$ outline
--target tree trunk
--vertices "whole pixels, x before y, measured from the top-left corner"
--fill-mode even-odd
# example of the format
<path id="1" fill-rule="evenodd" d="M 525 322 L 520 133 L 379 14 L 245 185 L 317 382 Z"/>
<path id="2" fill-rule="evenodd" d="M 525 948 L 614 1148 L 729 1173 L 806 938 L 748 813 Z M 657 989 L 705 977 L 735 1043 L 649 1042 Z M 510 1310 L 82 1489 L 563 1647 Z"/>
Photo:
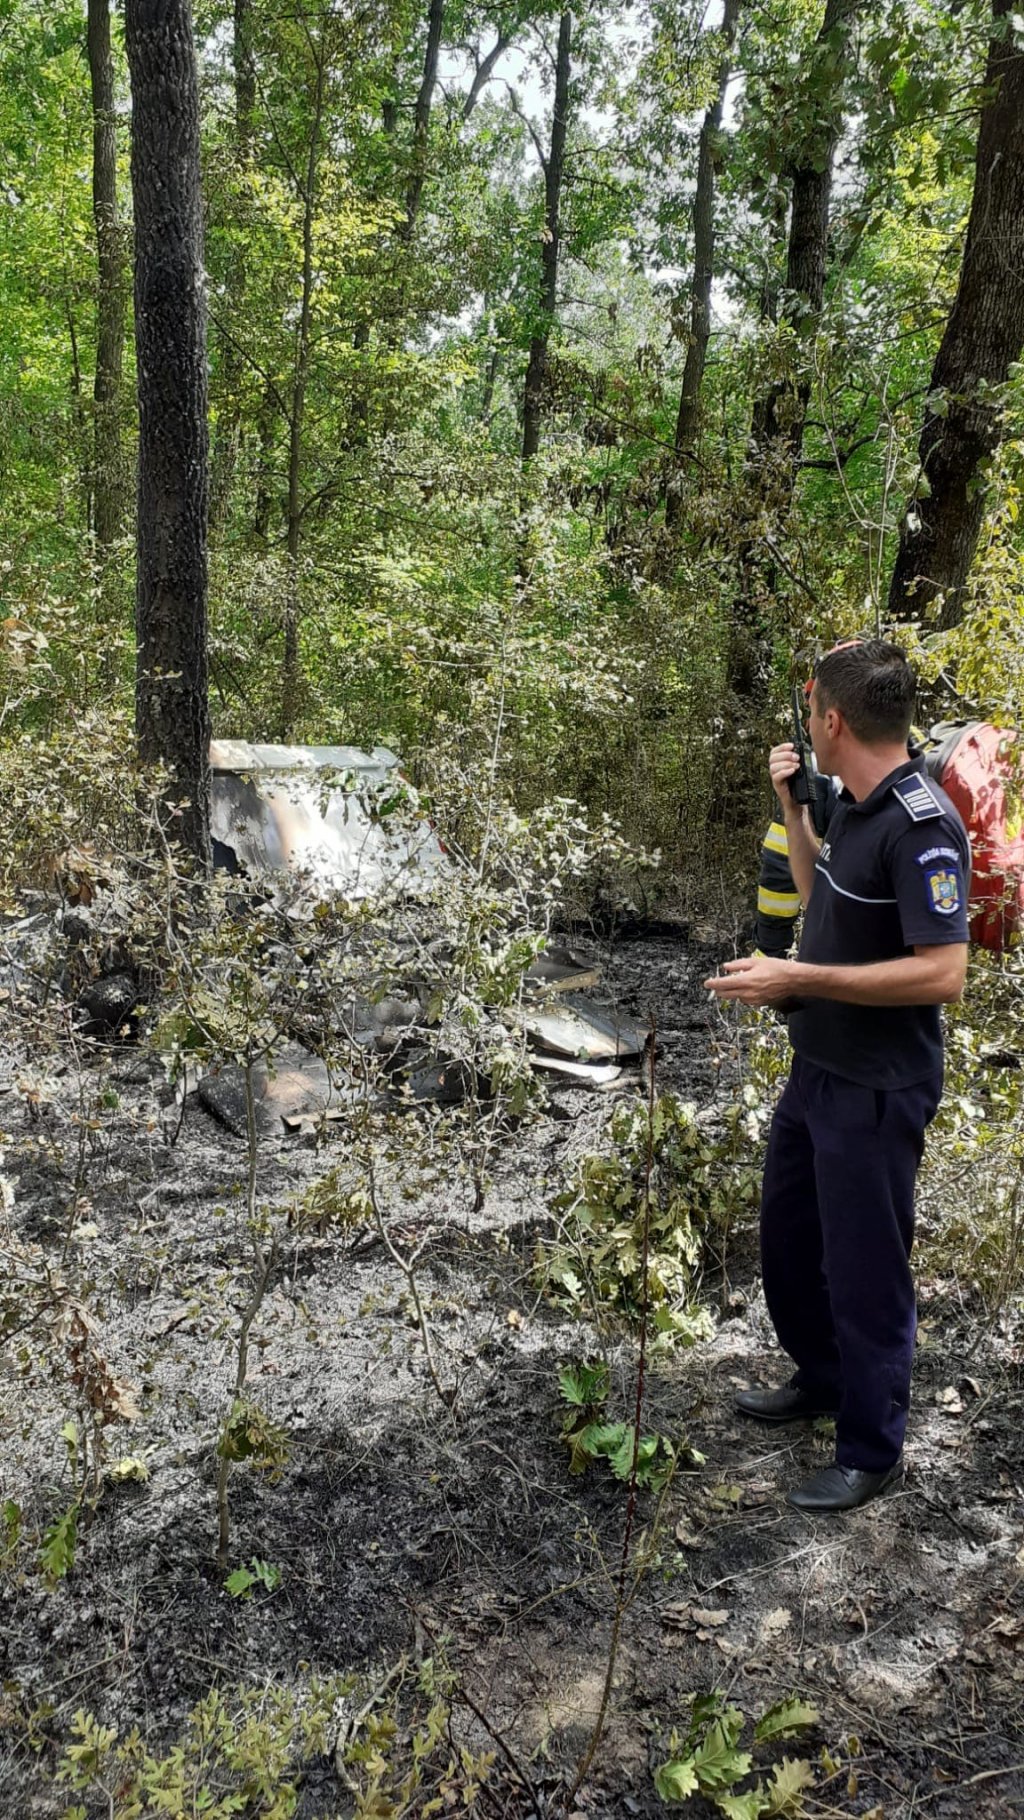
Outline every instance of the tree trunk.
<path id="1" fill-rule="evenodd" d="M 807 345 L 816 330 L 824 295 L 830 203 L 835 152 L 842 129 L 846 81 L 850 66 L 853 22 L 863 0 L 826 0 L 822 22 L 802 84 L 806 106 L 813 118 L 810 132 L 794 154 L 783 319 L 791 324 L 799 342 Z M 762 522 L 767 513 L 780 526 L 791 510 L 812 380 L 802 360 L 796 377 L 775 383 L 753 406 L 749 455 L 744 468 L 744 508 L 751 522 Z M 744 721 L 766 694 L 770 637 L 761 612 L 763 597 L 775 592 L 775 560 L 763 550 L 760 530 L 757 539 L 739 545 L 739 582 L 733 607 L 726 683 Z"/>
<path id="2" fill-rule="evenodd" d="M 952 627 L 963 618 L 966 584 L 986 509 L 981 470 L 1000 440 L 1001 418 L 999 394 L 1024 346 L 1024 51 L 1012 31 L 991 38 L 985 78 L 986 102 L 981 114 L 973 195 L 957 292 L 935 361 L 919 448 L 920 482 L 907 506 L 889 593 L 889 613 L 896 619 L 918 617 L 941 595 L 941 626 Z M 1008 22 L 1013 0 L 993 0 L 993 21 Z"/>
<path id="3" fill-rule="evenodd" d="M 493 411 L 495 389 L 501 366 L 501 353 L 497 347 L 492 347 L 486 370 L 480 410 L 481 421 L 486 428 L 490 427 Z"/>
<path id="4" fill-rule="evenodd" d="M 264 387 L 256 422 L 257 449 L 253 535 L 264 551 L 269 541 L 275 491 L 275 441 L 278 418 L 278 405 L 274 387 L 269 383 Z"/>
<path id="5" fill-rule="evenodd" d="M 324 104 L 327 50 L 325 39 L 312 50 L 317 63 L 314 103 L 303 191 L 303 257 L 300 308 L 296 337 L 289 429 L 287 548 L 289 563 L 288 590 L 286 599 L 279 736 L 285 742 L 292 737 L 296 718 L 299 688 L 299 633 L 300 605 L 299 562 L 303 516 L 300 490 L 306 391 L 308 375 L 313 278 L 313 243 Z"/>
<path id="6" fill-rule="evenodd" d="M 800 150 L 793 173 L 784 319 L 792 325 L 800 341 L 806 343 L 815 331 L 823 300 L 827 261 L 827 242 L 835 150 L 842 130 L 845 85 L 850 63 L 853 21 L 863 0 L 827 0 L 812 62 L 809 86 L 820 81 L 823 62 L 829 71 L 830 92 L 816 103 L 814 130 Z M 778 443 L 789 458 L 789 493 L 791 497 L 801 450 L 810 388 L 810 376 L 802 372 L 795 382 L 779 382 L 755 408 L 753 436 L 757 451 L 764 453 Z"/>
<path id="7" fill-rule="evenodd" d="M 724 51 L 719 64 L 716 98 L 704 115 L 699 141 L 696 187 L 693 211 L 694 237 L 694 266 L 690 289 L 690 325 L 674 442 L 676 459 L 666 496 L 665 521 L 669 527 L 677 522 L 680 515 L 683 466 L 694 452 L 699 421 L 700 399 L 710 334 L 712 284 L 714 271 L 714 212 L 718 141 L 722 123 L 726 91 L 732 64 L 731 55 L 741 0 L 725 0 L 721 31 Z"/>
<path id="8" fill-rule="evenodd" d="M 125 477 L 121 453 L 120 402 L 125 316 L 126 275 L 117 205 L 117 147 L 114 72 L 111 44 L 109 0 L 88 0 L 87 43 L 93 114 L 93 211 L 98 255 L 97 342 L 94 388 L 93 466 L 93 526 L 98 545 L 104 551 L 118 536 L 125 511 Z"/>
<path id="9" fill-rule="evenodd" d="M 252 0 L 234 0 L 232 53 L 235 96 L 235 130 L 237 147 L 242 161 L 248 163 L 252 158 L 256 104 L 256 74 L 253 38 Z"/>
<path id="10" fill-rule="evenodd" d="M 539 317 L 531 339 L 524 392 L 522 459 L 524 463 L 533 458 L 539 449 L 549 337 L 556 311 L 559 255 L 560 211 L 567 134 L 573 21 L 571 12 L 564 11 L 560 18 L 556 60 L 552 125 L 549 152 L 544 164 L 545 188 L 545 235 L 542 248 L 542 277 Z"/>
<path id="11" fill-rule="evenodd" d="M 411 237 L 419 207 L 426 177 L 429 149 L 429 133 L 433 96 L 437 81 L 446 0 L 429 0 L 427 40 L 422 80 L 417 96 L 414 113 L 413 162 L 405 200 L 406 217 L 404 231 L 406 238 Z"/>
<path id="12" fill-rule="evenodd" d="M 241 407 L 240 390 L 244 360 L 236 341 L 223 338 L 221 399 L 211 469 L 210 498 L 210 523 L 220 526 L 227 513 L 240 444 Z M 256 101 L 256 75 L 253 45 L 252 0 L 234 0 L 232 56 L 235 100 L 235 144 L 238 163 L 243 170 L 252 162 Z M 240 321 L 247 283 L 245 251 L 240 248 L 233 254 L 224 313 L 231 320 Z"/>
<path id="13" fill-rule="evenodd" d="M 139 402 L 139 455 L 136 612 L 137 659 L 136 724 L 140 760 L 167 766 L 175 792 L 184 801 L 180 837 L 203 866 L 209 867 L 209 713 L 207 683 L 207 418 L 206 333 L 197 73 L 188 0 L 126 0 L 125 25 L 132 94 L 132 179 L 135 225 L 135 317 Z"/>

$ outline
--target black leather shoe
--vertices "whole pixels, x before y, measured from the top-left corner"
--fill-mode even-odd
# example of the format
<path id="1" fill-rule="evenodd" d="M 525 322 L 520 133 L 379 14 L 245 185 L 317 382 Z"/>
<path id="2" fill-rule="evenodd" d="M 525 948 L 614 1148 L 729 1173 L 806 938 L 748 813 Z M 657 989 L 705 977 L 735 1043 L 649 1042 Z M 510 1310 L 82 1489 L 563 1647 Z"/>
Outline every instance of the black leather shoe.
<path id="1" fill-rule="evenodd" d="M 735 1399 L 735 1407 L 740 1413 L 768 1423 L 782 1424 L 821 1417 L 834 1417 L 837 1412 L 837 1405 L 820 1396 L 814 1396 L 793 1385 L 774 1389 L 748 1389 L 739 1392 Z"/>
<path id="2" fill-rule="evenodd" d="M 851 1511 L 859 1507 L 875 1497 L 903 1477 L 903 1464 L 901 1459 L 883 1472 L 871 1472 L 835 1464 L 823 1470 L 788 1494 L 787 1503 L 799 1510 L 813 1514 Z"/>

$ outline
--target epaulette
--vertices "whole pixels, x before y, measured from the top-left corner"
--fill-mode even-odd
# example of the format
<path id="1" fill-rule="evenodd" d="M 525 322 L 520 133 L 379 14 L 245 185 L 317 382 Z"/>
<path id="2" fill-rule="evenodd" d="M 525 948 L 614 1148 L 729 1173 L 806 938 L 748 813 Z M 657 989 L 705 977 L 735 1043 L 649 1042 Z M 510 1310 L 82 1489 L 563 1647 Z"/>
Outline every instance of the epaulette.
<path id="1" fill-rule="evenodd" d="M 916 823 L 936 818 L 943 814 L 943 806 L 935 797 L 928 783 L 919 771 L 902 778 L 892 786 L 893 793 L 898 799 L 911 820 Z"/>

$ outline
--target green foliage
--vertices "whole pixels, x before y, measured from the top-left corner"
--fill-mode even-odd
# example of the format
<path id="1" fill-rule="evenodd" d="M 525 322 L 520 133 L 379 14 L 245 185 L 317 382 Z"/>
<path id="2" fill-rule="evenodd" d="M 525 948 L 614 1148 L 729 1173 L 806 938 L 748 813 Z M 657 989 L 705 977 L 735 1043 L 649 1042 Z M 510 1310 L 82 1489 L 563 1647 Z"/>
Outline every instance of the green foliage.
<path id="1" fill-rule="evenodd" d="M 663 1434 L 645 1434 L 636 1439 L 634 1426 L 626 1422 L 608 1422 L 604 1416 L 610 1385 L 608 1367 L 602 1364 L 575 1363 L 559 1369 L 560 1395 L 569 1407 L 563 1418 L 561 1437 L 570 1454 L 570 1473 L 579 1476 L 593 1460 L 605 1458 L 614 1477 L 628 1483 L 633 1478 L 634 1448 L 636 1453 L 636 1483 L 641 1487 L 660 1494 L 681 1464 L 690 1467 L 702 1464 L 704 1456 L 689 1446 L 680 1447 Z"/>
<path id="2" fill-rule="evenodd" d="M 808 1761 L 785 1758 L 771 1767 L 767 1782 L 760 1775 L 751 1789 L 737 1787 L 750 1775 L 755 1761 L 750 1751 L 739 1748 L 746 1721 L 742 1712 L 717 1693 L 696 1698 L 685 1738 L 673 1731 L 670 1741 L 671 1757 L 654 1771 L 654 1784 L 659 1797 L 668 1804 L 684 1802 L 696 1793 L 707 1797 L 728 1820 L 761 1820 L 761 1816 L 787 1816 L 794 1820 L 805 1813 L 803 1794 L 814 1785 L 814 1774 Z M 818 1710 L 794 1696 L 777 1702 L 760 1717 L 753 1729 L 754 1746 L 788 1739 L 819 1724 Z"/>
<path id="3" fill-rule="evenodd" d="M 289 1442 L 287 1432 L 281 1425 L 274 1423 L 254 1402 L 238 1397 L 232 1404 L 217 1445 L 217 1453 L 221 1458 L 235 1463 L 245 1461 L 257 1468 L 268 1472 L 273 1483 L 281 1477 L 289 1457 Z"/>
<path id="4" fill-rule="evenodd" d="M 576 1314 L 636 1323 L 640 1313 L 644 1227 L 649 1226 L 648 1261 L 649 1302 L 656 1345 L 691 1344 L 710 1333 L 710 1317 L 697 1300 L 705 1246 L 740 1213 L 754 1207 L 758 1190 L 757 1146 L 763 1123 L 759 1093 L 751 1086 L 750 1096 L 727 1114 L 724 1129 L 715 1130 L 693 1105 L 668 1094 L 657 1098 L 651 1119 L 643 1101 L 620 1103 L 608 1121 L 608 1149 L 580 1159 L 572 1185 L 556 1198 L 555 1209 L 562 1216 L 558 1238 L 538 1248 L 537 1266 L 540 1282 Z"/>
<path id="5" fill-rule="evenodd" d="M 182 1739 L 164 1756 L 152 1755 L 137 1728 L 121 1740 L 115 1728 L 102 1726 L 94 1716 L 80 1709 L 72 1721 L 73 1742 L 67 1746 L 57 1778 L 73 1792 L 105 1801 L 121 1820 L 158 1820 L 159 1815 L 198 1814 L 205 1820 L 228 1820 L 244 1814 L 248 1820 L 290 1820 L 297 1807 L 303 1766 L 326 1751 L 332 1714 L 347 1684 L 336 1681 L 311 1683 L 299 1692 L 269 1686 L 258 1690 L 210 1691 L 191 1711 Z M 69 1814 L 85 1814 L 86 1807 L 68 1809 Z"/>
<path id="6" fill-rule="evenodd" d="M 788 1739 L 797 1735 L 800 1731 L 817 1723 L 819 1715 L 813 1707 L 794 1696 L 777 1702 L 756 1721 L 754 1733 L 755 1741 L 759 1743 L 770 1742 L 777 1739 Z"/>
<path id="7" fill-rule="evenodd" d="M 225 1589 L 232 1597 L 244 1600 L 250 1598 L 257 1587 L 262 1587 L 267 1593 L 273 1593 L 281 1585 L 281 1568 L 253 1556 L 248 1566 L 241 1566 L 230 1574 L 225 1581 Z"/>
<path id="8" fill-rule="evenodd" d="M 457 1696 L 457 1683 L 442 1651 L 424 1660 L 414 1676 L 402 1661 L 361 1710 L 344 1743 L 345 1780 L 354 1799 L 354 1820 L 421 1820 L 455 1810 L 477 1812 L 480 1795 L 495 1769 L 496 1753 L 488 1749 L 475 1754 L 464 1745 L 454 1748 L 451 1742 L 451 1720 Z"/>
<path id="9" fill-rule="evenodd" d="M 74 1565 L 77 1542 L 80 1505 L 76 1500 L 46 1529 L 39 1553 L 39 1564 L 45 1582 L 52 1589 L 69 1574 Z"/>
<path id="10" fill-rule="evenodd" d="M 0 1574 L 9 1574 L 16 1564 L 23 1526 L 23 1514 L 21 1508 L 14 1499 L 7 1498 L 0 1508 Z"/>
<path id="11" fill-rule="evenodd" d="M 1024 1048 L 1024 983 L 1021 952 L 1017 949 L 1002 957 L 973 951 L 964 1001 L 947 1009 L 945 1089 L 929 1135 L 917 1195 L 919 1238 L 929 1274 L 951 1284 L 957 1304 L 966 1302 L 992 1317 L 1019 1299 L 1024 1283 L 1024 1075 L 1019 1064 Z"/>

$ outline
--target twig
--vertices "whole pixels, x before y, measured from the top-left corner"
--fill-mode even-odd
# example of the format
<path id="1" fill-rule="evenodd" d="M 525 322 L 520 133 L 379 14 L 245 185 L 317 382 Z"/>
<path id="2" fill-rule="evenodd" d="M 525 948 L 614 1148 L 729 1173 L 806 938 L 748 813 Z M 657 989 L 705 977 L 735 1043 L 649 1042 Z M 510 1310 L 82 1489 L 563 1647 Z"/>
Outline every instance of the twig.
<path id="1" fill-rule="evenodd" d="M 651 1189 L 654 1161 L 654 1123 L 656 1088 L 656 1020 L 651 1016 L 649 1052 L 648 1116 L 642 1205 L 641 1294 L 640 1328 L 633 1430 L 633 1451 L 616 1602 L 601 1700 L 591 1736 L 564 1803 L 566 1813 L 571 1809 L 594 1759 L 603 1734 L 617 1660 L 623 1619 L 630 1602 L 627 1591 L 630 1548 L 638 1494 L 638 1468 L 644 1404 L 649 1301 L 649 1256 Z"/>
<path id="2" fill-rule="evenodd" d="M 247 1376 L 248 1344 L 250 1330 L 263 1301 L 266 1290 L 277 1263 L 278 1250 L 276 1237 L 272 1238 L 268 1251 L 264 1254 L 254 1234 L 253 1243 L 258 1263 L 258 1273 L 250 1299 L 243 1313 L 237 1343 L 235 1380 L 231 1408 L 241 1399 Z M 226 1568 L 229 1537 L 230 1514 L 228 1499 L 228 1485 L 232 1463 L 225 1445 L 227 1434 L 227 1419 L 222 1430 L 220 1462 L 217 1485 L 218 1535 L 217 1562 L 221 1572 Z"/>
<path id="3" fill-rule="evenodd" d="M 528 1773 L 512 1751 L 503 1735 L 495 1729 L 482 1710 L 460 1684 L 453 1691 L 453 1700 L 457 1699 L 471 1711 L 488 1735 L 501 1751 L 512 1771 L 530 1798 L 534 1810 L 539 1814 L 541 1805 L 537 1791 Z M 406 1600 L 409 1610 L 435 1649 L 438 1644 L 437 1636 L 419 1611 Z"/>
<path id="4" fill-rule="evenodd" d="M 339 1729 L 334 1752 L 334 1764 L 335 1772 L 351 1794 L 358 1799 L 361 1792 L 354 1781 L 348 1774 L 344 1764 L 344 1754 L 349 1744 L 373 1709 L 384 1697 L 394 1682 L 404 1676 L 408 1663 L 408 1656 L 403 1654 L 392 1667 L 382 1681 L 370 1694 L 358 1712 L 343 1721 Z"/>
<path id="5" fill-rule="evenodd" d="M 369 1196 L 378 1233 L 390 1256 L 405 1278 L 414 1307 L 430 1378 L 439 1399 L 454 1419 L 452 1395 L 442 1384 L 438 1371 L 429 1327 L 420 1294 L 415 1268 L 422 1246 L 410 1258 L 406 1258 L 393 1243 L 385 1223 L 377 1195 L 372 1165 L 368 1170 Z"/>

